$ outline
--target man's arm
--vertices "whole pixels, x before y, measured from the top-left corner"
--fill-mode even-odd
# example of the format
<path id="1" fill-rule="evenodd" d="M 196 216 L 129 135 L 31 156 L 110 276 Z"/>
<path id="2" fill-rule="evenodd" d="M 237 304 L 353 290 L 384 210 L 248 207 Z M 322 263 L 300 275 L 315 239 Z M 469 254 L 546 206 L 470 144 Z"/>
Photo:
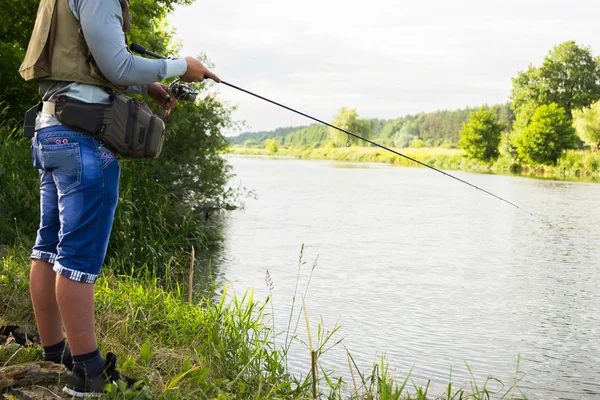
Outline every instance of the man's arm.
<path id="1" fill-rule="evenodd" d="M 86 42 L 99 68 L 108 80 L 116 84 L 126 86 L 145 85 L 171 77 L 185 75 L 188 62 L 182 58 L 167 60 L 152 60 L 132 55 L 127 48 L 122 30 L 122 10 L 118 0 L 75 0 L 76 9 L 73 13 L 79 18 Z"/>

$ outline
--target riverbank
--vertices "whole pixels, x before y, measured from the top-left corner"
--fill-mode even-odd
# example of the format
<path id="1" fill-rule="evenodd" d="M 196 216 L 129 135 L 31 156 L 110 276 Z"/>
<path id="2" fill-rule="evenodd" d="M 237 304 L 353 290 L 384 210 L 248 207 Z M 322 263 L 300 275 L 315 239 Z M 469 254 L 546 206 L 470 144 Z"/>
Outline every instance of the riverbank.
<path id="1" fill-rule="evenodd" d="M 313 388 L 310 370 L 300 379 L 288 373 L 285 350 L 275 345 L 265 305 L 254 301 L 251 291 L 227 301 L 226 290 L 216 296 L 195 295 L 190 303 L 186 299 L 187 288 L 173 277 L 137 279 L 113 274 L 109 265 L 96 284 L 96 320 L 99 348 L 104 355 L 108 350 L 116 354 L 122 372 L 130 376 L 142 378 L 146 384 L 142 392 L 116 388 L 104 398 L 115 399 L 133 398 L 140 399 L 164 398 L 169 399 L 307 399 L 311 398 L 386 399 L 412 398 L 427 399 L 427 387 L 412 387 L 409 377 L 396 377 L 388 370 L 384 358 L 368 372 L 358 371 L 352 366 L 353 382 L 345 382 L 340 378 L 327 375 L 324 371 L 318 368 L 316 384 Z M 0 325 L 19 325 L 24 332 L 36 332 L 28 286 L 28 251 L 24 248 L 3 250 L 0 254 Z M 20 347 L 0 345 L 0 368 L 41 360 L 42 350 L 39 345 Z M 447 398 L 482 399 L 493 393 L 484 381 L 466 391 L 448 384 Z M 516 382 L 507 384 L 503 391 L 512 398 L 524 398 L 517 387 Z M 349 363 L 354 363 L 349 352 Z M 320 352 L 316 350 L 317 361 Z"/>
<path id="2" fill-rule="evenodd" d="M 548 179 L 565 180 L 600 181 L 600 152 L 570 150 L 559 160 L 555 166 L 534 166 L 522 164 L 517 164 L 507 157 L 501 157 L 493 163 L 486 163 L 478 160 L 468 159 L 463 156 L 463 151 L 458 149 L 434 148 L 394 148 L 393 150 L 419 161 L 442 170 L 458 170 L 468 172 L 502 174 Z M 284 156 L 302 159 L 325 160 L 348 162 L 374 162 L 383 163 L 406 167 L 420 167 L 417 163 L 380 148 L 370 147 L 290 148 L 279 147 L 275 153 L 264 148 L 250 148 L 239 146 L 231 146 L 229 153 L 243 155 Z"/>

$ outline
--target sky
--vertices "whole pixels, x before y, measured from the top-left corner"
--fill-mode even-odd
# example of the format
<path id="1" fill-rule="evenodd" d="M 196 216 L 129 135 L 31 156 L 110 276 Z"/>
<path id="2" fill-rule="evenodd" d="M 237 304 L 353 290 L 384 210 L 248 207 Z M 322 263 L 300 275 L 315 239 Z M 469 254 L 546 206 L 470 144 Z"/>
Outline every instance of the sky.
<path id="1" fill-rule="evenodd" d="M 504 103 L 509 100 L 513 77 L 531 64 L 539 66 L 554 45 L 573 39 L 578 45 L 589 47 L 594 55 L 600 55 L 600 1 L 512 0 L 495 1 L 469 0 L 369 1 L 313 0 L 294 1 L 278 0 L 221 0 L 209 2 L 197 0 L 193 5 L 178 7 L 169 19 L 183 45 L 181 55 L 206 54 L 214 66 L 213 70 L 221 79 L 326 121 L 331 121 L 341 107 L 356 108 L 359 118 L 391 119 L 418 113 Z M 244 124 L 235 133 L 276 129 L 285 126 L 310 125 L 312 121 L 223 85 L 216 85 L 220 99 L 236 107 L 232 119 Z"/>

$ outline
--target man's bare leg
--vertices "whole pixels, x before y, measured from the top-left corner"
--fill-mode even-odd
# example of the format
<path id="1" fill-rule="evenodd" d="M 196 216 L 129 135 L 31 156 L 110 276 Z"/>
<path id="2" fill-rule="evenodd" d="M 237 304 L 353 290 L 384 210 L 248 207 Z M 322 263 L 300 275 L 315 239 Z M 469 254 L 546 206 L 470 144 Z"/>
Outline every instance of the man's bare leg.
<path id="1" fill-rule="evenodd" d="M 53 264 L 41 260 L 33 259 L 30 273 L 30 292 L 33 305 L 36 322 L 41 342 L 43 346 L 51 346 L 60 342 L 64 339 L 62 322 L 56 298 L 55 287 L 55 282 L 57 274 L 52 270 Z"/>
<path id="2" fill-rule="evenodd" d="M 72 355 L 74 356 L 91 353 L 97 350 L 97 346 L 94 323 L 94 284 L 77 282 L 69 279 L 61 275 L 57 275 L 56 282 L 56 298 L 68 340 Z"/>

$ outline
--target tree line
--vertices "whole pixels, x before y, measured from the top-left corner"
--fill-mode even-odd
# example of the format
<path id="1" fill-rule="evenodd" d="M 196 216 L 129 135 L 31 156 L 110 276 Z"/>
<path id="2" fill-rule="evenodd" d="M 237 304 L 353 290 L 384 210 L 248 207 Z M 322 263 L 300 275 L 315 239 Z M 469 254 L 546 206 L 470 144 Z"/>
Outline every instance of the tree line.
<path id="1" fill-rule="evenodd" d="M 579 46 L 572 40 L 553 47 L 540 66 L 530 65 L 527 70 L 519 72 L 513 80 L 511 96 L 511 107 L 516 117 L 512 128 L 507 130 L 505 125 L 496 119 L 492 111 L 483 107 L 471 114 L 469 122 L 465 124 L 461 132 L 460 146 L 465 150 L 467 157 L 490 161 L 497 159 L 500 155 L 512 158 L 516 164 L 525 163 L 532 165 L 554 165 L 567 149 L 578 149 L 586 145 L 596 149 L 600 141 L 600 58 L 593 56 L 589 48 Z"/>
<path id="2" fill-rule="evenodd" d="M 386 146 L 403 147 L 433 147 L 462 148 L 467 157 L 492 162 L 501 156 L 508 157 L 514 165 L 525 163 L 530 165 L 555 164 L 567 149 L 580 149 L 586 146 L 597 150 L 600 144 L 600 57 L 594 57 L 588 47 L 580 46 L 573 41 L 568 41 L 552 48 L 539 66 L 530 65 L 527 70 L 518 72 L 512 80 L 510 103 L 449 111 L 447 110 L 407 116 L 391 120 L 359 118 L 356 109 L 342 107 L 333 119 L 332 124 Z M 264 147 L 267 139 L 274 140 L 280 145 L 291 147 L 319 147 L 367 144 L 338 130 L 318 125 L 293 129 L 288 127 L 285 131 L 249 133 L 233 139 L 234 143 L 250 147 Z"/>
<path id="3" fill-rule="evenodd" d="M 460 137 L 459 133 L 462 127 L 469 119 L 470 115 L 477 108 L 468 108 L 456 110 L 447 110 L 411 115 L 394 119 L 359 119 L 356 109 L 342 107 L 331 122 L 334 125 L 387 146 L 398 147 L 420 146 L 457 148 Z M 315 124 L 307 127 L 298 127 L 282 128 L 272 131 L 249 132 L 228 139 L 234 144 L 241 145 L 248 147 L 264 147 L 267 139 L 277 140 L 280 145 L 290 147 L 308 147 L 345 146 L 348 140 L 347 135 L 339 131 L 331 129 L 319 124 Z M 508 103 L 490 107 L 500 121 L 507 126 L 512 126 L 514 115 Z M 350 142 L 354 145 L 369 145 L 355 138 L 350 137 Z"/>

